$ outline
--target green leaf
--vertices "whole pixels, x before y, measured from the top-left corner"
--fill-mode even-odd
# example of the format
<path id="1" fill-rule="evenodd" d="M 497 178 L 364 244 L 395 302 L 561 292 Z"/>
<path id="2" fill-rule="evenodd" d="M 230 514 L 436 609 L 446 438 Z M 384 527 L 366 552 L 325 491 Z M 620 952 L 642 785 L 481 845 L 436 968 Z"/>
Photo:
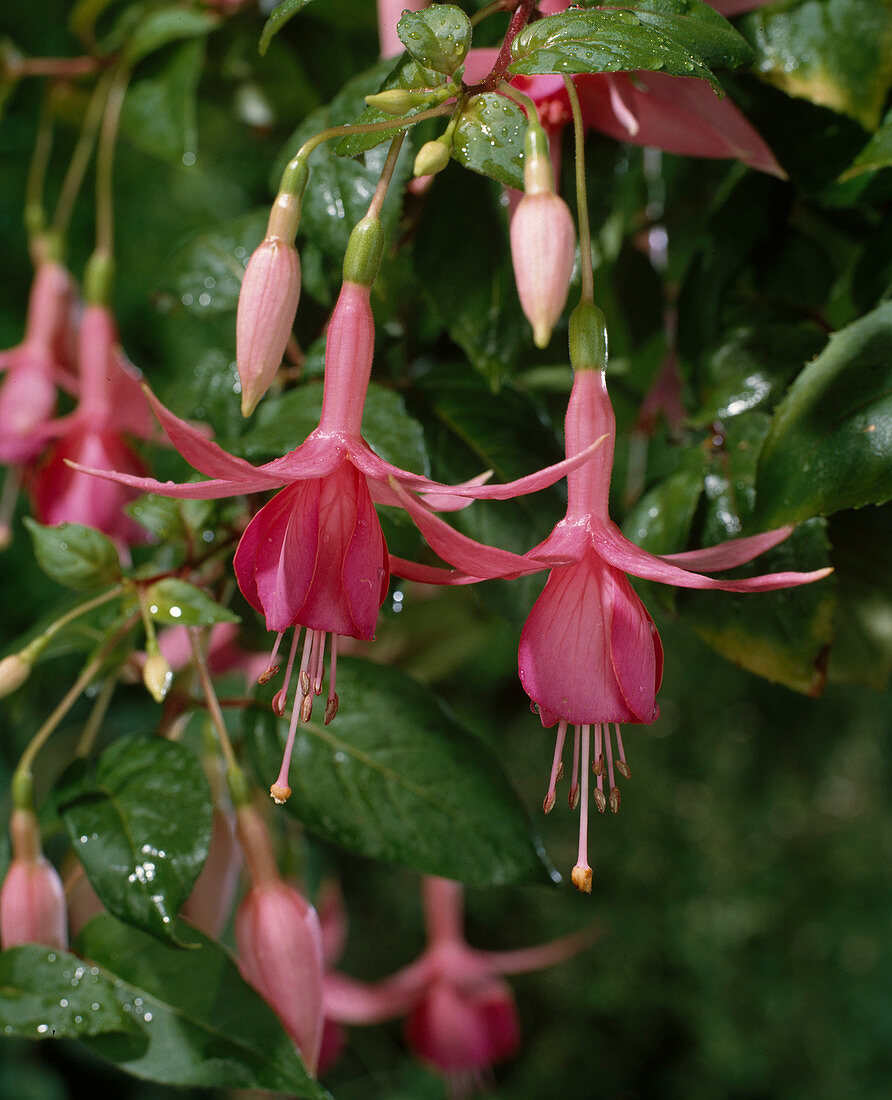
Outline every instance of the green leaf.
<path id="1" fill-rule="evenodd" d="M 167 281 L 178 300 L 190 314 L 206 319 L 211 316 L 235 312 L 244 271 L 251 254 L 263 238 L 269 213 L 268 209 L 254 211 L 195 236 L 176 252 L 171 261 Z"/>
<path id="2" fill-rule="evenodd" d="M 180 3 L 151 10 L 128 37 L 124 51 L 125 62 L 132 66 L 149 54 L 173 42 L 208 34 L 220 24 L 220 17 L 211 12 L 183 7 Z"/>
<path id="3" fill-rule="evenodd" d="M 624 5 L 622 10 L 576 11 L 550 16 L 528 26 L 515 38 L 511 48 L 512 60 L 507 72 L 516 75 L 654 70 L 677 76 L 697 76 L 709 80 L 719 93 L 722 87 L 710 71 L 710 67 L 733 67 L 750 61 L 753 53 L 737 32 L 716 12 L 700 0 L 658 0 L 631 10 Z"/>
<path id="4" fill-rule="evenodd" d="M 117 549 L 107 536 L 93 528 L 70 522 L 51 527 L 42 525 L 26 516 L 24 521 L 31 535 L 38 564 L 49 577 L 65 587 L 77 589 L 92 589 L 113 583 L 121 578 L 121 569 Z"/>
<path id="5" fill-rule="evenodd" d="M 179 578 L 166 578 L 147 588 L 146 597 L 149 613 L 156 622 L 189 626 L 207 626 L 221 622 L 240 622 L 239 616 L 215 601 L 201 589 Z"/>
<path id="6" fill-rule="evenodd" d="M 344 93 L 354 89 L 362 94 L 362 100 L 351 114 L 361 111 L 358 117 L 351 117 L 347 120 L 362 125 L 391 121 L 393 125 L 371 133 L 345 136 L 336 147 L 336 154 L 341 157 L 354 157 L 387 141 L 404 129 L 404 122 L 440 100 L 433 96 L 431 104 L 423 103 L 399 118 L 395 118 L 378 109 L 364 104 L 364 96 L 375 92 L 395 89 L 412 90 L 434 88 L 443 83 L 442 74 L 426 68 L 409 55 L 403 55 L 394 66 L 391 58 L 387 62 L 386 76 L 381 71 L 382 62 L 346 86 Z M 333 108 L 343 96 L 333 102 Z"/>
<path id="7" fill-rule="evenodd" d="M 738 25 L 756 52 L 756 70 L 762 78 L 789 94 L 853 117 L 870 131 L 878 125 L 892 79 L 892 10 L 886 0 L 803 0 L 797 4 L 771 5 L 768 9 L 747 14 Z"/>
<path id="8" fill-rule="evenodd" d="M 164 64 L 154 75 L 142 77 L 129 87 L 124 101 L 121 118 L 121 130 L 136 147 L 149 154 L 173 162 L 180 161 L 184 153 L 196 146 L 196 93 L 204 61 L 205 49 L 203 41 L 193 41 L 181 45 L 166 58 Z"/>
<path id="9" fill-rule="evenodd" d="M 840 177 L 840 181 L 844 181 L 869 171 L 873 171 L 892 166 L 892 109 L 886 115 L 880 127 L 846 172 Z"/>
<path id="10" fill-rule="evenodd" d="M 278 397 L 267 397 L 259 408 L 251 430 L 239 440 L 235 449 L 240 455 L 253 461 L 264 460 L 281 455 L 293 449 L 318 427 L 322 404 L 322 385 L 304 385 Z M 368 388 L 362 423 L 362 435 L 377 455 L 396 466 L 417 473 L 428 474 L 428 459 L 421 425 L 407 413 L 403 398 L 398 393 L 372 382 Z"/>
<path id="11" fill-rule="evenodd" d="M 125 509 L 133 519 L 159 540 L 167 542 L 183 539 L 190 532 L 197 532 L 204 526 L 211 514 L 212 508 L 210 501 L 196 500 L 181 500 L 164 497 L 154 494 L 147 494 L 126 505 Z"/>
<path id="12" fill-rule="evenodd" d="M 462 64 L 469 48 L 472 34 L 470 22 L 466 14 L 457 6 L 446 4 L 439 4 L 434 7 L 417 12 L 413 11 L 404 12 L 397 25 L 398 36 L 410 54 L 422 65 L 437 72 L 450 75 Z"/>
<path id="13" fill-rule="evenodd" d="M 336 721 L 327 727 L 317 720 L 298 724 L 291 775 L 292 794 L 287 807 L 317 836 L 368 857 L 404 864 L 428 874 L 435 874 L 480 886 L 529 881 L 546 881 L 553 876 L 523 808 L 494 755 L 455 719 L 431 691 L 396 669 L 348 658 L 338 661 L 337 684 L 340 706 Z M 265 781 L 276 777 L 289 722 L 259 708 L 246 714 L 246 737 L 256 770 Z"/>
<path id="14" fill-rule="evenodd" d="M 505 97 L 494 93 L 485 93 L 470 97 L 460 115 L 453 134 L 452 155 L 460 164 L 507 186 L 523 191 L 523 145 L 527 124 L 525 115 L 518 105 Z"/>
<path id="15" fill-rule="evenodd" d="M 78 761 L 67 770 L 57 793 L 59 811 L 73 847 L 99 897 L 109 911 L 159 937 L 175 941 L 175 917 L 190 892 L 207 855 L 211 828 L 210 792 L 200 762 L 191 750 L 178 743 L 127 736 L 118 739 L 94 761 Z"/>
<path id="16" fill-rule="evenodd" d="M 262 30 L 258 48 L 261 56 L 265 54 L 272 39 L 292 17 L 309 4 L 312 0 L 283 0 L 271 12 Z"/>
<path id="17" fill-rule="evenodd" d="M 120 1002 L 112 981 L 95 966 L 69 953 L 35 944 L 27 944 L 4 950 L 0 955 L 0 1029 L 5 1035 L 31 1039 L 76 1038 L 114 1033 L 133 1036 L 138 1029 L 136 1023 Z"/>
<path id="18" fill-rule="evenodd" d="M 759 459 L 757 486 L 757 522 L 770 526 L 871 503 L 882 503 L 892 498 L 892 303 L 887 303 L 833 335 L 823 353 L 803 370 L 776 412 Z"/>
<path id="19" fill-rule="evenodd" d="M 241 979 L 234 959 L 224 948 L 191 929 L 182 928 L 194 947 L 187 951 L 176 949 L 104 915 L 90 922 L 78 940 L 78 950 L 100 967 L 100 974 L 114 981 L 116 994 L 141 1029 L 137 1036 L 98 1036 L 89 1040 L 89 1048 L 135 1077 L 184 1088 L 259 1089 L 315 1100 L 328 1100 L 328 1094 L 310 1075 L 276 1016 L 257 993 Z"/>

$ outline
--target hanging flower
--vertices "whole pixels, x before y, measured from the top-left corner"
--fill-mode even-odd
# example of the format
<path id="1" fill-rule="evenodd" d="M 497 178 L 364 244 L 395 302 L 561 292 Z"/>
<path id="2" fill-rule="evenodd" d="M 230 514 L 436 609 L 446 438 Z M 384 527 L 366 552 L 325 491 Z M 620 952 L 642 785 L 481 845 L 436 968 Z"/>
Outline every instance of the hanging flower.
<path id="1" fill-rule="evenodd" d="M 48 947 L 66 950 L 68 946 L 67 921 L 65 895 L 61 880 L 56 870 L 43 855 L 37 818 L 32 809 L 15 808 L 11 818 L 12 859 L 0 892 L 0 946 L 5 949 L 25 943 L 37 943 Z"/>
<path id="2" fill-rule="evenodd" d="M 662 648 L 654 624 L 624 574 L 681 587 L 746 592 L 767 591 L 809 583 L 825 577 L 831 570 L 774 573 L 743 579 L 717 579 L 703 574 L 741 566 L 787 538 L 794 528 L 788 526 L 700 550 L 660 556 L 650 554 L 626 539 L 609 517 L 608 502 L 616 428 L 605 380 L 606 342 L 603 313 L 589 303 L 582 303 L 570 318 L 570 343 L 575 375 L 565 421 L 567 459 L 592 451 L 590 460 L 569 472 L 567 513 L 543 542 L 522 556 L 474 542 L 428 512 L 395 485 L 395 491 L 435 552 L 463 572 L 452 576 L 452 582 L 522 575 L 550 568 L 549 578 L 523 629 L 519 650 L 519 676 L 546 727 L 558 723 L 554 761 L 544 807 L 547 813 L 555 803 L 555 786 L 562 773 L 562 750 L 569 725 L 575 728 L 570 805 L 581 803 L 579 856 L 572 881 L 587 893 L 592 885 L 587 858 L 587 823 L 591 740 L 593 734 L 597 808 L 619 810 L 620 797 L 614 773 L 629 777 L 619 723 L 651 723 L 658 715 L 655 698 L 662 676 Z M 425 580 L 423 575 L 404 570 L 407 579 Z M 617 743 L 614 754 L 610 727 Z"/>

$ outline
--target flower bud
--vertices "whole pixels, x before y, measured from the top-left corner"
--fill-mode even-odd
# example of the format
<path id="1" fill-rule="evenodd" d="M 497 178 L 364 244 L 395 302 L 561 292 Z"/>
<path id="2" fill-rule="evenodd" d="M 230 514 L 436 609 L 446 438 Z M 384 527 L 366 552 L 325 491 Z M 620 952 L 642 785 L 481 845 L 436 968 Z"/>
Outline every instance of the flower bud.
<path id="1" fill-rule="evenodd" d="M 532 326 L 536 347 L 547 347 L 554 326 L 561 314 L 566 302 L 575 254 L 575 231 L 572 217 L 566 203 L 552 191 L 523 195 L 510 226 L 511 251 L 518 293 L 524 313 Z"/>
<path id="2" fill-rule="evenodd" d="M 450 156 L 450 149 L 443 139 L 427 141 L 420 149 L 416 157 L 413 168 L 413 176 L 420 177 L 435 174 L 441 171 L 447 166 Z"/>
<path id="3" fill-rule="evenodd" d="M 301 275 L 299 258 L 296 248 L 286 239 L 268 236 L 253 253 L 246 268 L 238 301 L 236 333 L 237 363 L 242 389 L 242 414 L 249 416 L 265 393 L 280 367 L 288 340 L 291 334 L 300 294 Z"/>
<path id="4" fill-rule="evenodd" d="M 0 698 L 12 693 L 22 686 L 29 676 L 33 665 L 23 658 L 19 652 L 3 658 L 0 662 Z"/>
<path id="5" fill-rule="evenodd" d="M 295 890 L 279 879 L 257 883 L 251 887 L 238 908 L 235 920 L 235 934 L 242 977 L 272 1006 L 311 1071 L 315 1073 L 319 1060 L 323 1029 L 323 980 L 324 968 L 320 924 L 314 908 Z"/>
<path id="6" fill-rule="evenodd" d="M 402 116 L 419 106 L 427 105 L 431 99 L 432 93 L 431 89 L 410 90 L 397 88 L 382 91 L 365 97 L 366 104 L 387 114 L 394 116 Z"/>
<path id="7" fill-rule="evenodd" d="M 149 692 L 156 703 L 161 703 L 165 699 L 173 679 L 173 673 L 167 660 L 159 651 L 147 657 L 143 669 L 143 682 Z"/>
<path id="8" fill-rule="evenodd" d="M 65 950 L 68 946 L 65 897 L 61 880 L 55 869 L 43 856 L 37 819 L 32 810 L 14 809 L 11 824 L 13 858 L 0 892 L 0 946 L 5 949 L 28 942 Z"/>

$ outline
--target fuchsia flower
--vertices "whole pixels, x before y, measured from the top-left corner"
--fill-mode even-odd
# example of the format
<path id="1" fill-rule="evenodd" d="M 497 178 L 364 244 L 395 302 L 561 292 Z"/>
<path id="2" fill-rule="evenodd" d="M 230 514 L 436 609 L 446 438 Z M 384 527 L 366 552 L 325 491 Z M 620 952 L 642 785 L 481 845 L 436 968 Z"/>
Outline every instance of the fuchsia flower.
<path id="1" fill-rule="evenodd" d="M 4 949 L 27 943 L 35 943 L 64 950 L 68 947 L 65 895 L 61 880 L 57 872 L 44 856 L 41 847 L 39 827 L 36 816 L 32 810 L 14 809 L 11 820 L 12 859 L 0 892 L 0 944 Z"/>
<path id="2" fill-rule="evenodd" d="M 743 592 L 766 591 L 809 583 L 827 575 L 831 570 L 774 573 L 745 579 L 718 579 L 688 570 L 689 565 L 707 573 L 739 566 L 786 539 L 793 529 L 789 526 L 693 551 L 657 557 L 628 541 L 609 517 L 608 501 L 616 428 L 605 380 L 606 342 L 603 313 L 589 303 L 582 303 L 570 318 L 571 359 L 576 372 L 565 421 L 567 458 L 591 451 L 594 441 L 604 441 L 585 465 L 568 472 L 568 511 L 546 540 L 522 556 L 476 543 L 426 511 L 396 487 L 402 503 L 437 554 L 463 571 L 452 582 L 519 575 L 549 568 L 549 577 L 522 631 L 519 650 L 519 677 L 546 727 L 558 723 L 554 760 L 544 807 L 547 813 L 554 805 L 556 784 L 562 773 L 562 753 L 568 725 L 575 731 L 570 803 L 574 809 L 581 797 L 579 856 L 572 881 L 588 893 L 592 874 L 587 861 L 587 826 L 591 738 L 594 734 L 595 801 L 602 813 L 608 804 L 615 813 L 621 803 L 613 769 L 629 777 L 619 724 L 651 722 L 659 715 L 655 700 L 662 673 L 662 649 L 656 628 L 624 574 L 682 587 Z M 616 758 L 611 737 L 611 725 L 616 739 Z"/>
<path id="3" fill-rule="evenodd" d="M 427 6 L 427 0 L 377 0 L 377 15 L 379 35 L 380 53 L 382 58 L 395 57 L 403 52 L 404 46 L 397 33 L 397 25 L 404 11 L 419 11 Z"/>
<path id="4" fill-rule="evenodd" d="M 325 986 L 325 1010 L 327 1019 L 346 1024 L 371 1024 L 401 1016 L 406 1016 L 406 1042 L 416 1055 L 449 1078 L 455 1092 L 466 1092 L 470 1086 L 480 1083 L 482 1072 L 514 1054 L 520 1045 L 520 1028 L 512 992 L 500 975 L 532 971 L 564 961 L 595 940 L 600 933 L 589 929 L 542 946 L 507 952 L 488 952 L 472 949 L 463 936 L 462 887 L 457 883 L 437 878 L 424 878 L 422 885 L 428 944 L 419 958 L 392 976 L 374 984 L 363 983 L 336 972 L 327 974 Z"/>
<path id="5" fill-rule="evenodd" d="M 391 566 L 398 574 L 407 566 L 414 575 L 433 582 L 445 571 L 410 564 L 389 555 L 373 503 L 398 505 L 402 502 L 388 482 L 413 493 L 430 494 L 420 510 L 461 508 L 472 498 L 505 499 L 550 485 L 587 456 L 581 455 L 505 485 L 482 486 L 479 480 L 452 488 L 390 465 L 375 454 L 361 436 L 361 420 L 372 363 L 374 336 L 369 287 L 346 279 L 328 329 L 322 412 L 318 428 L 301 444 L 285 456 L 257 468 L 229 454 L 163 407 L 150 393 L 148 399 L 174 445 L 191 464 L 214 480 L 187 484 L 164 483 L 125 472 L 87 471 L 134 489 L 182 498 L 214 498 L 286 487 L 256 514 L 239 543 L 234 563 L 238 583 L 247 600 L 266 617 L 267 627 L 278 635 L 264 680 L 279 671 L 274 663 L 284 632 L 295 626 L 283 687 L 273 702 L 278 714 L 284 713 L 289 682 L 296 663 L 300 627 L 305 628 L 297 690 L 282 769 L 271 793 L 280 802 L 288 797 L 287 773 L 298 720 L 310 720 L 314 695 L 322 694 L 326 645 L 331 651 L 325 722 L 337 714 L 336 669 L 338 636 L 372 639 L 377 615 L 386 594 Z"/>
<path id="6" fill-rule="evenodd" d="M 74 412 L 54 422 L 45 433 L 59 438 L 34 477 L 31 490 L 36 518 L 45 525 L 72 522 L 97 527 L 122 547 L 145 540 L 145 532 L 123 511 L 123 506 L 137 495 L 134 491 L 84 475 L 75 465 L 105 470 L 120 470 L 136 477 L 145 473 L 145 465 L 125 440 L 125 434 L 149 439 L 154 434 L 149 412 L 135 373 L 124 360 L 119 347 L 114 319 L 108 307 L 93 303 L 86 308 L 81 325 L 78 344 L 79 402 Z"/>

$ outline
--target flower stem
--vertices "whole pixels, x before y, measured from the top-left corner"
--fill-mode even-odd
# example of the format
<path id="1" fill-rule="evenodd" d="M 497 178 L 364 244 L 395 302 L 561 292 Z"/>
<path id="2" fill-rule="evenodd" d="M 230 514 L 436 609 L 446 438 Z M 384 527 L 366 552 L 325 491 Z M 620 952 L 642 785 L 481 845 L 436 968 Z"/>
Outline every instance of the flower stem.
<path id="1" fill-rule="evenodd" d="M 55 730 L 81 694 L 93 679 L 109 655 L 138 621 L 139 614 L 128 617 L 120 628 L 114 632 L 88 663 L 72 686 L 28 744 L 16 768 L 16 775 L 30 776 L 34 759 L 49 737 Z"/>
<path id="2" fill-rule="evenodd" d="M 100 729 L 115 689 L 117 685 L 117 676 L 113 675 L 108 677 L 100 689 L 91 712 L 78 741 L 75 752 L 76 757 L 87 757 L 91 751 L 97 734 Z"/>
<path id="3" fill-rule="evenodd" d="M 321 144 L 328 140 L 339 137 L 372 133 L 395 128 L 408 129 L 420 122 L 433 118 L 440 117 L 452 112 L 454 104 L 445 103 L 414 115 L 400 122 L 390 119 L 374 123 L 336 126 L 321 131 L 305 142 L 286 167 L 286 173 L 297 161 L 305 159 Z"/>
<path id="4" fill-rule="evenodd" d="M 45 213 L 43 203 L 43 194 L 46 175 L 53 139 L 53 117 L 50 91 L 45 89 L 41 101 L 35 145 L 28 171 L 26 184 L 25 215 L 26 227 L 29 237 L 33 237 L 45 229 Z"/>
<path id="5" fill-rule="evenodd" d="M 593 275 L 590 226 L 589 222 L 585 178 L 584 129 L 580 105 L 575 85 L 570 77 L 565 76 L 564 80 L 568 95 L 574 123 L 576 189 L 577 193 L 577 214 L 581 259 L 581 268 L 582 288 L 581 301 L 593 302 Z"/>
<path id="6" fill-rule="evenodd" d="M 492 0 L 494 1 L 469 17 L 470 25 L 474 27 L 491 15 L 510 10 L 514 6 L 512 0 Z"/>
<path id="7" fill-rule="evenodd" d="M 367 217 L 378 219 L 380 214 L 387 191 L 392 178 L 401 148 L 406 135 L 402 132 L 394 137 L 391 143 L 379 181 L 367 211 Z"/>
<path id="8" fill-rule="evenodd" d="M 62 628 L 75 619 L 111 601 L 123 592 L 124 586 L 119 584 L 67 612 L 48 626 L 44 631 L 23 648 L 22 655 L 34 660 L 52 639 Z"/>
<path id="9" fill-rule="evenodd" d="M 114 228 L 113 203 L 113 162 L 121 110 L 130 74 L 129 69 L 121 68 L 114 74 L 105 105 L 97 151 L 96 180 L 96 251 L 111 257 L 113 253 L 113 232 Z"/>
<path id="10" fill-rule="evenodd" d="M 80 190 L 99 127 L 113 77 L 112 72 L 106 72 L 98 81 L 86 110 L 81 131 L 62 185 L 52 224 L 53 229 L 62 237 L 66 233 L 75 201 Z"/>
<path id="11" fill-rule="evenodd" d="M 490 74 L 479 84 L 466 88 L 471 94 L 494 89 L 504 78 L 511 59 L 511 46 L 516 36 L 526 25 L 534 9 L 536 0 L 519 0 L 513 14 L 499 52 Z"/>
<path id="12" fill-rule="evenodd" d="M 195 663 L 207 705 L 209 715 L 216 731 L 222 753 L 228 770 L 237 768 L 234 751 L 228 734 L 220 705 L 212 681 L 203 647 L 202 628 L 189 628 L 189 636 Z"/>

